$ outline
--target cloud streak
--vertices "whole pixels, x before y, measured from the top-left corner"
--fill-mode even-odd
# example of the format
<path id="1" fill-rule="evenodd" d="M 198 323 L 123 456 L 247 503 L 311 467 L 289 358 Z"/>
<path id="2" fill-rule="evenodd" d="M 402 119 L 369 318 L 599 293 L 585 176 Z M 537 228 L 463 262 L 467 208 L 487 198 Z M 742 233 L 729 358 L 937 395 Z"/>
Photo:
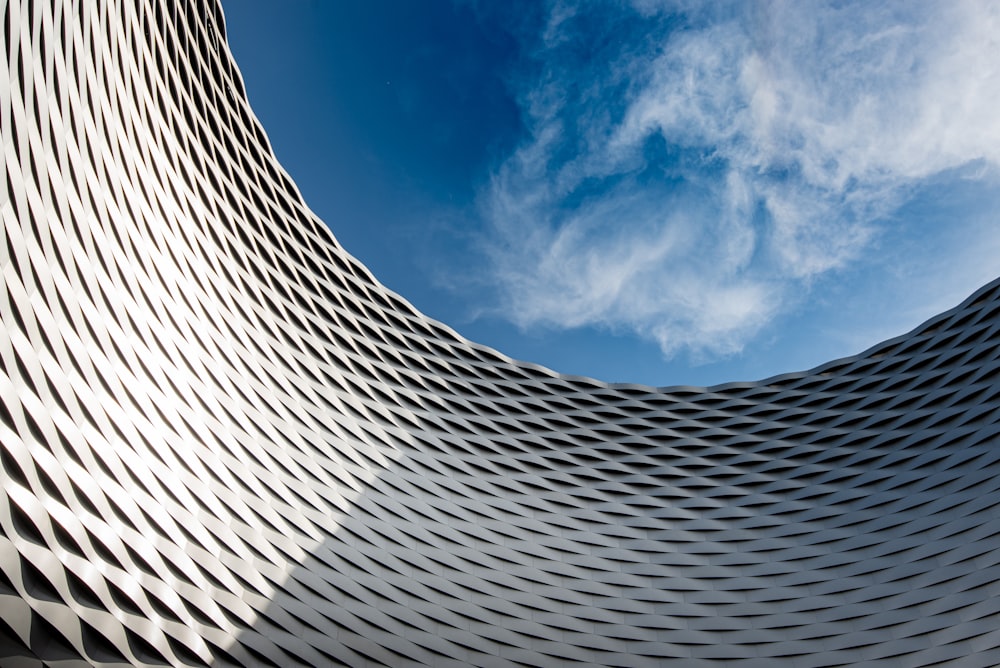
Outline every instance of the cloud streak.
<path id="1" fill-rule="evenodd" d="M 537 34 L 524 36 L 523 46 L 534 54 L 530 74 L 512 80 L 530 135 L 497 169 L 478 201 L 491 233 L 485 246 L 491 282 L 497 286 L 498 313 L 524 328 L 598 326 L 654 339 L 668 356 L 686 351 L 697 359 L 733 355 L 778 316 L 795 307 L 818 278 L 848 269 L 867 258 L 894 212 L 930 181 L 960 169 L 963 177 L 995 185 L 1000 156 L 1000 6 L 989 3 L 742 3 L 701 5 L 647 0 L 628 7 L 552 2 L 547 25 Z"/>

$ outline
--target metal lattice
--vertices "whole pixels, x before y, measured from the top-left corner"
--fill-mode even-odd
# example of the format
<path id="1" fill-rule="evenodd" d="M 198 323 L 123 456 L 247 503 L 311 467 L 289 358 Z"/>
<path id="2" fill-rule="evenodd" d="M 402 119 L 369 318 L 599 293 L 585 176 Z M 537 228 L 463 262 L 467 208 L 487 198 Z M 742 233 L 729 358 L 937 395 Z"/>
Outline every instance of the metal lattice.
<path id="1" fill-rule="evenodd" d="M 957 308 L 859 356 L 754 383 L 656 389 L 562 376 L 465 341 L 379 285 L 315 218 L 276 161 L 246 101 L 216 3 L 159 0 L 1 1 L 6 74 L 0 73 L 0 137 L 5 165 L 0 350 L 0 663 L 5 666 L 139 665 L 732 666 L 1000 666 L 1000 283 L 990 284 Z"/>

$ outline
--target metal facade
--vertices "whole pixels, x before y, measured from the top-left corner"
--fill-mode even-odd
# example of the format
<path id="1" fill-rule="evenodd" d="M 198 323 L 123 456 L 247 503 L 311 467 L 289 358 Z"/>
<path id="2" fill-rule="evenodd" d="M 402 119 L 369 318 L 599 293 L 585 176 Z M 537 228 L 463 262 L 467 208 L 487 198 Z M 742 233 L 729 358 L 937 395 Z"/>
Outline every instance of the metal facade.
<path id="1" fill-rule="evenodd" d="M 1000 282 L 901 338 L 807 372 L 709 388 L 618 385 L 559 375 L 466 341 L 378 284 L 313 215 L 274 157 L 245 97 L 216 4 L 159 0 L 0 0 L 6 69 L 0 73 L 0 133 L 4 164 L 0 371 L 0 666 L 152 665 L 717 666 L 810 667 L 849 665 L 990 667 L 1000 665 Z"/>

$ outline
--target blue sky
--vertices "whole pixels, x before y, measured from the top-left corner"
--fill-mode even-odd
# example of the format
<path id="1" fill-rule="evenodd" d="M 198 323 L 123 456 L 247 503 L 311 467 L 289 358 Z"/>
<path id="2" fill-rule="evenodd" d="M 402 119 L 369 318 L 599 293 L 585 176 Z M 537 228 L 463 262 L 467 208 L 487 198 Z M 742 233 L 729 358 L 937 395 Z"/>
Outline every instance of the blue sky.
<path id="1" fill-rule="evenodd" d="M 707 385 L 804 369 L 903 333 L 1000 274 L 1000 4 L 986 2 L 771 2 L 466 0 L 345 2 L 226 0 L 229 38 L 252 102 L 280 160 L 312 208 L 344 245 L 390 288 L 469 338 L 555 370 L 615 382 Z"/>

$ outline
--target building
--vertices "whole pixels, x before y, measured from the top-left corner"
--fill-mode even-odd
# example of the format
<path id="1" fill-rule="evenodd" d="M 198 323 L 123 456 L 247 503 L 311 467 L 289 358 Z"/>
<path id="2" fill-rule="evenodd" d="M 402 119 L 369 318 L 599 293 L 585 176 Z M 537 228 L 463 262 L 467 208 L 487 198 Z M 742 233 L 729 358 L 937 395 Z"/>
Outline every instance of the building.
<path id="1" fill-rule="evenodd" d="M 7 75 L 0 74 L 0 125 L 5 166 L 0 353 L 0 664 L 7 666 L 141 665 L 730 666 L 997 666 L 1000 655 L 1000 281 L 909 334 L 804 373 L 709 388 L 614 385 L 559 375 L 466 341 L 381 286 L 310 212 L 275 158 L 249 107 L 225 40 L 223 16 L 213 0 L 9 0 L 1 5 Z"/>

